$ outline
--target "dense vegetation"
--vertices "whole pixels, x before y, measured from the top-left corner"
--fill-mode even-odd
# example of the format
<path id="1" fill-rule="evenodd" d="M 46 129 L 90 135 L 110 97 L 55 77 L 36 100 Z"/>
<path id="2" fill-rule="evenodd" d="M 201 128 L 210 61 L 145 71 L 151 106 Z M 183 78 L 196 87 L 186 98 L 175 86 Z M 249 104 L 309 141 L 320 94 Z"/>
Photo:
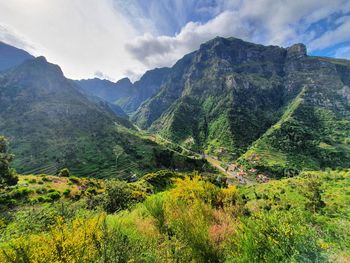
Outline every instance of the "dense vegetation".
<path id="1" fill-rule="evenodd" d="M 118 181 L 106 181 L 101 190 L 82 196 L 79 201 L 66 197 L 61 193 L 61 200 L 54 203 L 23 203 L 21 209 L 3 212 L 1 222 L 0 262 L 6 262 L 252 262 L 347 262 L 350 258 L 349 250 L 350 232 L 349 210 L 350 194 L 350 171 L 308 172 L 298 177 L 247 187 L 228 186 L 224 187 L 213 184 L 210 180 L 196 173 L 186 174 L 161 171 L 146 176 L 140 181 L 128 184 Z"/>

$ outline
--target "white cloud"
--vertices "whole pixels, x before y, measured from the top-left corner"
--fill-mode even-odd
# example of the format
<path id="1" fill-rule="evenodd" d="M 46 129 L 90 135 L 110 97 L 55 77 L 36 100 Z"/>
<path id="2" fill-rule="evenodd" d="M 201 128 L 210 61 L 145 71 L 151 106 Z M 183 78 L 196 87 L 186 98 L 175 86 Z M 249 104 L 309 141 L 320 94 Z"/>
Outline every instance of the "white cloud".
<path id="1" fill-rule="evenodd" d="M 134 39 L 127 44 L 126 48 L 134 58 L 143 63 L 148 67 L 167 66 L 172 65 L 174 62 L 185 54 L 199 48 L 200 44 L 217 36 L 227 37 L 234 36 L 249 41 L 265 44 L 270 44 L 288 46 L 297 42 L 301 42 L 310 43 L 312 49 L 316 49 L 316 42 L 321 47 L 325 47 L 331 44 L 330 40 L 334 37 L 340 41 L 341 38 L 348 39 L 350 35 L 346 27 L 338 32 L 329 32 L 315 40 L 316 32 L 310 31 L 306 31 L 312 24 L 324 19 L 337 12 L 344 13 L 350 11 L 350 2 L 345 0 L 336 0 L 332 1 L 324 0 L 295 1 L 275 0 L 251 0 L 239 1 L 217 0 L 217 8 L 222 9 L 226 9 L 226 11 L 221 10 L 219 15 L 203 24 L 190 22 L 185 25 L 177 35 L 173 36 L 145 34 Z"/>
<path id="2" fill-rule="evenodd" d="M 118 79 L 127 75 L 136 80 L 145 70 L 161 66 L 170 66 L 185 54 L 199 48 L 200 44 L 217 36 L 227 37 L 232 36 L 253 42 L 287 46 L 299 41 L 308 44 L 309 50 L 317 50 L 350 40 L 350 20 L 346 15 L 350 10 L 350 0 L 295 0 L 291 1 L 283 0 L 152 0 L 145 1 L 140 0 L 13 0 L 9 1 L 0 1 L 0 40 L 25 49 L 37 55 L 45 55 L 49 61 L 60 65 L 67 76 L 73 78 L 85 78 L 98 75 L 104 78 Z M 325 32 L 322 25 L 309 30 L 310 26 L 322 20 L 330 19 L 335 15 L 336 29 Z"/>
<path id="3" fill-rule="evenodd" d="M 11 0 L 11 1 L 0 1 L 0 24 L 6 24 L 16 29 L 16 32 L 25 38 L 30 40 L 36 47 L 37 52 L 46 56 L 49 61 L 59 64 L 67 76 L 73 78 L 84 78 L 94 76 L 95 71 L 101 71 L 105 74 L 117 79 L 124 76 L 124 71 L 129 68 L 133 68 L 137 71 L 141 71 L 145 70 L 144 66 L 131 58 L 124 49 L 125 43 L 137 34 L 136 32 L 114 8 L 112 0 L 61 0 L 57 1 L 51 0 Z"/>
<path id="4" fill-rule="evenodd" d="M 198 48 L 200 44 L 208 40 L 217 36 L 227 37 L 234 36 L 245 39 L 250 39 L 254 33 L 254 29 L 240 26 L 239 20 L 233 11 L 228 11 L 222 13 L 213 19 L 204 24 L 189 22 L 182 28 L 181 32 L 173 37 L 165 36 L 154 36 L 147 34 L 137 38 L 126 45 L 126 49 L 137 59 L 149 67 L 169 66 L 185 54 Z M 236 27 L 230 27 L 235 23 Z"/>
<path id="5" fill-rule="evenodd" d="M 340 24 L 336 29 L 332 31 L 326 32 L 321 36 L 318 38 L 310 42 L 310 48 L 313 50 L 319 50 L 334 45 L 345 42 L 350 41 L 350 21 L 349 19 L 345 19 L 340 22 Z"/>
<path id="6" fill-rule="evenodd" d="M 0 41 L 1 41 L 8 44 L 27 51 L 33 55 L 37 55 L 38 53 L 38 48 L 35 44 L 30 42 L 31 41 L 27 39 L 23 36 L 16 32 L 16 30 L 12 28 L 7 25 L 1 25 L 0 23 Z"/>

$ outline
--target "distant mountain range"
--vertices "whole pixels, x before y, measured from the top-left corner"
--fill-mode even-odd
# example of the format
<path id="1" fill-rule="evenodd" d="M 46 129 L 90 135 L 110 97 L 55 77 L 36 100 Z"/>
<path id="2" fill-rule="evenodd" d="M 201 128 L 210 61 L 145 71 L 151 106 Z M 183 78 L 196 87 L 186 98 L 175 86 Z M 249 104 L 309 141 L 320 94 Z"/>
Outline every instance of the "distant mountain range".
<path id="1" fill-rule="evenodd" d="M 135 111 L 143 102 L 157 92 L 170 71 L 170 68 L 158 68 L 146 72 L 141 78 L 133 84 L 128 78 L 121 79 L 115 83 L 107 80 L 96 79 L 91 79 L 76 81 L 82 90 L 90 94 L 101 98 L 109 102 L 119 106 L 127 113 L 130 114 Z"/>
<path id="2" fill-rule="evenodd" d="M 45 164 L 50 165 L 44 168 L 67 166 L 87 174 L 91 171 L 108 170 L 122 170 L 117 161 L 120 152 L 125 153 L 125 160 L 134 163 L 137 171 L 158 166 L 166 166 L 174 163 L 167 158 L 166 164 L 162 163 L 159 151 L 166 151 L 158 145 L 142 140 L 127 118 L 143 129 L 197 152 L 216 156 L 223 161 L 236 161 L 245 166 L 282 176 L 287 172 L 305 169 L 322 169 L 328 167 L 350 167 L 350 61 L 328 58 L 308 56 L 306 48 L 302 43 L 287 48 L 260 45 L 233 38 L 222 38 L 218 37 L 201 45 L 199 50 L 186 55 L 170 68 L 160 68 L 148 71 L 135 84 L 126 78 L 115 83 L 107 80 L 93 79 L 76 81 L 66 80 L 58 66 L 49 63 L 43 58 L 34 58 L 27 53 L 4 44 L 0 45 L 1 69 L 6 69 L 0 76 L 0 133 L 12 138 L 14 151 L 19 157 L 15 166 L 27 171 Z"/>
<path id="3" fill-rule="evenodd" d="M 80 89 L 75 82 L 65 78 L 59 66 L 47 62 L 44 57 L 34 58 L 22 51 L 0 43 L 0 50 L 8 50 L 4 56 L 0 57 L 3 70 L 0 74 L 0 134 L 4 135 L 10 139 L 10 149 L 16 156 L 14 164 L 18 171 L 24 173 L 55 173 L 64 166 L 70 168 L 75 175 L 102 177 L 111 176 L 129 176 L 136 173 L 138 175 L 147 171 L 162 168 L 200 168 L 203 163 L 190 160 L 139 136 L 132 124 L 127 120 L 116 115 L 116 106 L 96 97 L 82 93 Z"/>

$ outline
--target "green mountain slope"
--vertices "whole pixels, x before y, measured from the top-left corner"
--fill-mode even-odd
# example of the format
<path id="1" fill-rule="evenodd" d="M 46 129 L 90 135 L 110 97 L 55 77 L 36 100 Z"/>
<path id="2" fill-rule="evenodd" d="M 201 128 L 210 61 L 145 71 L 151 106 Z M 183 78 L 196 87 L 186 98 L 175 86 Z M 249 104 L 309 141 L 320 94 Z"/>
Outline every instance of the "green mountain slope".
<path id="1" fill-rule="evenodd" d="M 162 86 L 159 92 L 144 103 L 132 118 L 140 127 L 159 133 L 163 136 L 198 151 L 205 151 L 226 159 L 237 159 L 253 146 L 240 160 L 244 160 L 257 151 L 261 155 L 274 156 L 266 159 L 267 167 L 281 161 L 289 168 L 300 167 L 317 169 L 323 167 L 348 166 L 346 161 L 349 155 L 348 143 L 350 112 L 349 79 L 350 65 L 348 61 L 306 56 L 306 46 L 297 44 L 285 49 L 280 47 L 259 45 L 232 38 L 216 38 L 200 46 L 199 50 L 184 57 L 173 67 L 167 80 Z"/>
<path id="2" fill-rule="evenodd" d="M 17 67 L 0 75 L 0 133 L 10 138 L 10 147 L 16 156 L 14 167 L 23 173 L 54 173 L 63 167 L 69 167 L 75 175 L 79 175 L 104 177 L 105 176 L 128 176 L 134 173 L 139 174 L 145 171 L 163 167 L 194 168 L 197 164 L 196 160 L 188 162 L 186 158 L 177 155 L 162 148 L 153 142 L 145 140 L 136 135 L 131 124 L 125 119 L 116 117 L 106 105 L 90 101 L 81 93 L 72 81 L 66 79 L 58 66 L 48 63 L 42 56 L 25 62 Z"/>
<path id="3" fill-rule="evenodd" d="M 269 170 L 281 175 L 283 175 L 291 169 L 298 171 L 305 169 L 322 169 L 326 167 L 348 167 L 350 155 L 350 107 L 349 100 L 350 90 L 348 86 L 348 82 L 344 79 L 348 73 L 339 71 L 339 65 L 334 61 L 315 58 L 312 63 L 320 63 L 313 68 L 313 70 L 309 70 L 307 81 L 303 82 L 303 88 L 295 99 L 288 105 L 284 114 L 280 120 L 274 125 L 260 138 L 251 147 L 240 159 L 250 163 L 254 158 L 258 157 L 258 161 L 252 165 L 263 170 Z M 346 71 L 350 73 L 350 67 L 344 64 Z M 344 69 L 342 65 L 340 69 Z"/>

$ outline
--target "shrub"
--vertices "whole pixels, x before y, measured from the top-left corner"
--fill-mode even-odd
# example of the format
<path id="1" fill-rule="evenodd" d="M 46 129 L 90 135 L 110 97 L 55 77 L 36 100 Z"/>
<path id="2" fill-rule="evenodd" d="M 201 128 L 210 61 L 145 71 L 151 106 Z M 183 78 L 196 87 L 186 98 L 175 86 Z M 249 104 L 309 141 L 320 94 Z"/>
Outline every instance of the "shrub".
<path id="1" fill-rule="evenodd" d="M 45 188 L 39 188 L 34 191 L 38 194 L 43 194 L 47 192 L 47 189 Z"/>
<path id="2" fill-rule="evenodd" d="M 52 191 L 54 192 L 49 192 L 46 196 L 47 200 L 49 200 L 54 201 L 59 199 L 60 197 L 60 193 L 57 191 Z"/>
<path id="3" fill-rule="evenodd" d="M 174 180 L 176 187 L 169 192 L 174 198 L 182 200 L 190 203 L 197 200 L 200 200 L 210 204 L 217 205 L 219 201 L 220 188 L 219 188 L 212 184 L 203 180 L 202 180 L 200 176 L 194 176 L 193 178 L 187 177 L 183 179 L 178 178 Z"/>
<path id="4" fill-rule="evenodd" d="M 97 194 L 97 192 L 96 188 L 92 187 L 90 187 L 85 191 L 89 194 L 92 195 Z"/>
<path id="5" fill-rule="evenodd" d="M 156 194 L 158 195 L 151 196 L 145 200 L 144 204 L 150 215 L 154 217 L 157 223 L 158 228 L 162 231 L 164 230 L 165 224 L 164 204 L 165 200 L 164 201 L 165 197 L 164 194 Z"/>
<path id="6" fill-rule="evenodd" d="M 37 182 L 36 179 L 32 178 L 34 179 L 30 179 L 29 182 L 31 184 L 35 184 Z"/>
<path id="7" fill-rule="evenodd" d="M 16 185 L 18 181 L 18 178 L 16 174 L 15 170 L 10 168 L 10 165 L 13 160 L 13 155 L 9 154 L 8 149 L 8 142 L 6 138 L 2 136 L 0 136 L 0 184 L 7 185 Z"/>
<path id="8" fill-rule="evenodd" d="M 210 239 L 209 233 L 211 226 L 212 211 L 209 205 L 200 200 L 191 200 L 191 204 L 187 204 L 180 200 L 173 199 L 167 201 L 165 208 L 165 216 L 169 232 L 171 233 L 186 246 L 190 248 L 193 262 L 219 262 L 223 261 L 219 253 L 219 247 Z"/>
<path id="9" fill-rule="evenodd" d="M 47 176 L 43 176 L 42 179 L 43 182 L 50 182 L 51 181 Z"/>
<path id="10" fill-rule="evenodd" d="M 79 178 L 75 176 L 69 176 L 70 183 L 71 182 L 77 184 L 79 183 Z"/>
<path id="11" fill-rule="evenodd" d="M 68 168 L 64 168 L 60 170 L 58 174 L 58 176 L 63 177 L 69 177 L 70 176 L 70 172 Z"/>
<path id="12" fill-rule="evenodd" d="M 63 191 L 63 195 L 67 197 L 68 195 L 69 197 L 69 195 L 71 191 L 71 190 L 67 188 L 68 189 L 66 189 Z"/>
<path id="13" fill-rule="evenodd" d="M 171 172 L 172 171 L 162 170 L 164 171 L 160 171 L 153 173 L 146 174 L 143 178 L 146 182 L 150 183 L 155 189 L 156 192 L 164 190 L 168 187 L 173 183 L 172 179 L 179 177 L 181 175 L 179 173 Z"/>
<path id="14" fill-rule="evenodd" d="M 238 225 L 236 233 L 232 238 L 232 243 L 229 248 L 232 258 L 236 262 L 324 262 L 321 254 L 321 250 L 317 243 L 317 237 L 315 232 L 312 227 L 307 224 L 304 219 L 305 215 L 297 213 L 296 211 L 291 212 L 287 211 L 272 211 L 264 213 L 260 213 L 250 218 L 242 218 L 242 224 Z"/>
<path id="15" fill-rule="evenodd" d="M 132 198 L 132 192 L 130 188 L 127 183 L 123 181 L 111 180 L 106 183 L 106 187 L 104 203 L 103 205 L 105 210 L 109 213 L 113 213 L 127 208 L 131 205 L 133 201 Z"/>
<path id="16" fill-rule="evenodd" d="M 306 174 L 306 178 L 303 183 L 304 187 L 304 189 L 302 189 L 302 193 L 307 199 L 308 200 L 305 205 L 305 208 L 310 211 L 314 213 L 318 212 L 323 208 L 324 208 L 326 204 L 325 203 L 322 199 L 321 195 L 322 191 L 321 186 L 322 186 L 322 182 L 320 177 L 315 175 L 311 175 L 307 176 Z"/>
<path id="17" fill-rule="evenodd" d="M 26 197 L 27 196 L 34 191 L 30 189 L 25 187 L 21 187 L 21 188 L 16 189 L 11 192 L 12 199 L 13 198 L 17 198 L 17 199 Z"/>

